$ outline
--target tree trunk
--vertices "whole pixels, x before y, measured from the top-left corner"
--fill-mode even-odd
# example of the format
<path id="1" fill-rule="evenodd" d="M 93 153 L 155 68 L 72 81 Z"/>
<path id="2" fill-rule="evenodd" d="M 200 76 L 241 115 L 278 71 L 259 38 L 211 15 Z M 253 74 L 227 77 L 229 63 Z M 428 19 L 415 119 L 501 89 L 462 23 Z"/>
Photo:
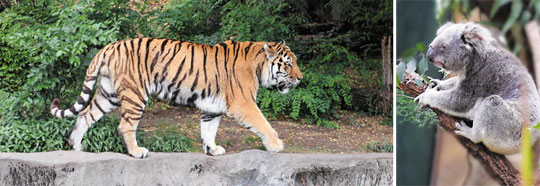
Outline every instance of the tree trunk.
<path id="1" fill-rule="evenodd" d="M 387 113 L 392 111 L 393 101 L 393 62 L 393 58 L 392 54 L 393 49 L 392 44 L 392 36 L 384 36 L 381 46 L 382 46 L 382 68 L 383 72 L 382 77 L 382 84 L 381 95 L 384 100 L 383 105 L 383 112 Z"/>

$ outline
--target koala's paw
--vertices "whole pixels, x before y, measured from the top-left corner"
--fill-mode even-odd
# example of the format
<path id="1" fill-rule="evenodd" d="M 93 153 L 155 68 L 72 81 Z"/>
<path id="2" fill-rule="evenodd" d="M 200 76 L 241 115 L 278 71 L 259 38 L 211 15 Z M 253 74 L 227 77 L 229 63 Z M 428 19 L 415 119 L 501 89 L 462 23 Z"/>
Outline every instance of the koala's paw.
<path id="1" fill-rule="evenodd" d="M 428 85 L 427 90 L 431 90 L 440 91 L 441 87 L 440 89 L 441 85 L 440 87 L 441 80 L 435 79 L 431 79 Z"/>
<path id="2" fill-rule="evenodd" d="M 469 139 L 475 143 L 478 143 L 479 141 L 480 140 L 476 139 L 474 132 L 472 128 L 467 126 L 468 125 L 464 122 L 466 121 L 459 121 L 455 123 L 456 128 L 458 128 L 455 131 L 456 134 L 464 137 Z"/>
<path id="3" fill-rule="evenodd" d="M 429 97 L 426 95 L 429 95 L 425 92 L 426 93 L 423 93 L 417 96 L 414 100 L 414 101 L 418 103 L 419 108 L 422 109 L 426 108 L 426 106 L 429 106 L 429 101 L 430 103 Z"/>

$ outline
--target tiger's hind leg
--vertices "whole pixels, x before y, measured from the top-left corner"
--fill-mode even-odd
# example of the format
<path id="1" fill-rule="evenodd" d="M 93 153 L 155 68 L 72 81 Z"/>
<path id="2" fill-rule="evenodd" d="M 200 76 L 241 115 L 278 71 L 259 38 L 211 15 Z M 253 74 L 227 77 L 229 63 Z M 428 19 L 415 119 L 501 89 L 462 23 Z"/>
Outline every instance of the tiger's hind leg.
<path id="1" fill-rule="evenodd" d="M 225 149 L 221 146 L 216 145 L 215 142 L 215 138 L 220 121 L 221 121 L 222 115 L 220 114 L 203 113 L 201 117 L 201 138 L 205 154 L 216 156 L 217 155 L 221 155 L 225 154 Z"/>
<path id="2" fill-rule="evenodd" d="M 124 94 L 121 100 L 121 106 L 120 110 L 121 114 L 121 119 L 120 124 L 117 129 L 120 134 L 122 135 L 124 144 L 126 147 L 130 155 L 136 158 L 146 158 L 149 152 L 146 148 L 138 146 L 136 139 L 136 133 L 137 127 L 142 115 L 145 106 L 145 102 L 142 97 L 138 96 L 139 94 L 134 93 Z"/>
<path id="3" fill-rule="evenodd" d="M 76 123 L 70 136 L 68 141 L 71 147 L 76 151 L 82 151 L 82 146 L 81 141 L 90 126 L 99 120 L 100 118 L 109 113 L 113 110 L 118 106 L 118 100 L 115 93 L 109 93 L 100 86 L 89 104 L 78 116 Z"/>

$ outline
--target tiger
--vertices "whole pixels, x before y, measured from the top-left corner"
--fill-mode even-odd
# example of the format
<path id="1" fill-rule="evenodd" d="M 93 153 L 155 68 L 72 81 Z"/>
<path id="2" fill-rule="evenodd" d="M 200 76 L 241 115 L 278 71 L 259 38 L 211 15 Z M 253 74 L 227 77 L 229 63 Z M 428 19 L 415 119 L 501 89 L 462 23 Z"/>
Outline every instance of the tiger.
<path id="1" fill-rule="evenodd" d="M 129 154 L 135 158 L 146 158 L 149 153 L 148 149 L 138 145 L 136 139 L 136 130 L 150 96 L 176 104 L 196 107 L 201 112 L 200 133 L 204 153 L 213 156 L 226 154 L 225 149 L 214 142 L 217 130 L 223 115 L 231 117 L 243 127 L 259 136 L 267 151 L 278 152 L 283 150 L 283 142 L 255 103 L 259 85 L 268 89 L 275 89 L 282 94 L 288 93 L 290 88 L 299 84 L 303 76 L 297 64 L 297 58 L 284 41 L 276 42 L 253 42 L 227 41 L 213 45 L 199 44 L 192 42 L 167 39 L 147 38 L 135 38 L 115 42 L 107 45 L 94 56 L 87 69 L 82 90 L 79 97 L 71 108 L 63 110 L 59 108 L 60 101 L 57 97 L 51 102 L 50 113 L 59 118 L 78 116 L 67 143 L 76 151 L 81 151 L 81 141 L 90 126 L 102 117 L 119 107 L 120 121 L 117 130 L 121 136 Z M 92 97 L 94 85 L 97 81 L 97 89 Z"/>

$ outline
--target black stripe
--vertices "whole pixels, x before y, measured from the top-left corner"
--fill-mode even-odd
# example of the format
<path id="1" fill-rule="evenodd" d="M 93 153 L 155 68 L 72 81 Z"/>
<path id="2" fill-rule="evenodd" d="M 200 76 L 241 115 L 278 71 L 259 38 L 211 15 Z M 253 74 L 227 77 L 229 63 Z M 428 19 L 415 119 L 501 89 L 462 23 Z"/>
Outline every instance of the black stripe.
<path id="1" fill-rule="evenodd" d="M 246 57 L 247 59 L 247 55 L 253 43 L 251 42 L 247 42 L 250 44 L 243 50 L 245 50 L 244 57 L 245 59 L 243 60 L 247 60 Z"/>
<path id="2" fill-rule="evenodd" d="M 211 88 L 211 84 L 209 84 L 207 88 L 208 89 L 207 96 L 210 96 L 211 94 L 212 89 Z"/>
<path id="3" fill-rule="evenodd" d="M 176 99 L 180 91 L 181 90 L 177 90 L 172 93 L 173 97 L 172 97 L 171 101 L 176 102 Z"/>
<path id="4" fill-rule="evenodd" d="M 171 84 L 168 87 L 169 92 L 170 90 L 175 83 L 178 83 L 176 81 L 179 75 L 182 70 L 185 60 L 185 56 L 181 63 L 179 68 L 178 68 L 177 72 L 174 77 L 172 81 L 171 80 Z"/>
<path id="5" fill-rule="evenodd" d="M 108 98 L 105 99 L 108 100 L 110 104 L 116 107 L 121 106 L 118 102 L 115 102 Z"/>
<path id="6" fill-rule="evenodd" d="M 232 80 L 229 80 L 231 92 L 233 97 L 235 97 L 234 91 L 235 89 L 232 84 Z"/>
<path id="7" fill-rule="evenodd" d="M 144 66 L 146 70 L 147 79 L 145 80 L 150 81 L 150 73 L 151 71 L 147 68 L 149 68 L 148 63 L 148 56 L 150 52 L 150 47 L 149 49 L 151 42 L 154 40 L 151 38 L 147 40 L 146 45 L 146 51 L 144 63 Z M 146 86 L 144 83 L 143 86 Z"/>
<path id="8" fill-rule="evenodd" d="M 74 106 L 73 106 L 69 108 L 69 111 L 75 114 L 76 112 L 77 114 L 77 112 Z"/>
<path id="9" fill-rule="evenodd" d="M 216 95 L 219 94 L 220 90 L 218 78 L 218 76 L 215 76 L 216 88 Z"/>
<path id="10" fill-rule="evenodd" d="M 163 54 L 166 45 L 169 41 L 170 40 L 164 40 L 162 43 L 160 52 L 161 51 Z"/>
<path id="11" fill-rule="evenodd" d="M 221 116 L 223 114 L 219 113 L 220 114 L 216 113 L 203 113 L 201 117 L 201 119 L 203 122 L 207 122 L 211 121 L 217 117 Z"/>
<path id="12" fill-rule="evenodd" d="M 60 114 L 62 119 L 63 117 L 64 119 L 64 114 L 65 110 L 62 110 Z"/>
<path id="13" fill-rule="evenodd" d="M 124 96 L 123 101 L 125 101 L 135 106 L 139 106 L 141 104 L 136 102 L 130 98 L 126 97 L 125 98 Z"/>
<path id="14" fill-rule="evenodd" d="M 92 90 L 85 85 L 84 86 L 82 92 L 85 94 L 91 94 L 92 92 Z"/>
<path id="15" fill-rule="evenodd" d="M 85 81 L 92 81 L 97 79 L 97 76 L 87 76 L 85 79 Z"/>
<path id="16" fill-rule="evenodd" d="M 187 103 L 188 105 L 192 105 L 193 104 L 196 99 L 197 101 L 198 95 L 199 94 L 194 93 L 196 94 L 193 94 L 189 99 L 188 97 Z"/>
<path id="17" fill-rule="evenodd" d="M 187 73 L 184 73 L 184 75 L 181 80 L 177 83 L 176 87 L 180 88 L 179 87 L 183 84 L 182 83 L 186 78 L 187 77 Z"/>
<path id="18" fill-rule="evenodd" d="M 195 79 L 193 83 L 191 88 L 191 92 L 193 92 L 195 88 L 198 83 L 198 80 L 199 72 L 198 70 L 195 76 Z"/>
<path id="19" fill-rule="evenodd" d="M 221 43 L 219 44 L 223 47 L 224 51 L 223 50 L 224 56 L 224 66 L 226 74 L 228 74 L 227 63 L 228 49 L 226 44 L 225 43 Z"/>
<path id="20" fill-rule="evenodd" d="M 96 121 L 92 113 L 90 112 L 89 114 L 92 120 L 92 122 L 95 122 Z"/>
<path id="21" fill-rule="evenodd" d="M 100 106 L 97 102 L 97 99 L 95 99 L 93 100 L 96 107 L 105 115 L 106 113 Z"/>
<path id="22" fill-rule="evenodd" d="M 148 90 L 146 89 L 145 84 L 142 77 L 141 64 L 140 56 L 140 52 L 141 44 L 143 39 L 139 38 L 139 41 L 137 47 L 137 70 L 139 77 L 140 78 L 138 78 L 141 85 L 145 90 L 146 91 L 148 95 Z M 127 74 L 131 74 L 133 73 L 129 73 Z"/>
<path id="23" fill-rule="evenodd" d="M 234 56 L 232 71 L 233 69 L 233 76 L 235 73 L 235 65 L 238 57 L 240 46 L 241 45 L 236 45 L 234 46 L 238 46 L 235 51 L 232 52 L 235 52 L 235 58 Z"/>
<path id="24" fill-rule="evenodd" d="M 219 66 L 218 63 L 218 59 L 219 47 L 215 47 L 216 51 L 215 49 L 215 63 L 216 67 L 217 75 L 220 76 Z"/>
<path id="25" fill-rule="evenodd" d="M 207 90 L 203 89 L 201 93 L 201 99 L 205 99 L 206 95 L 206 92 L 205 91 Z"/>
<path id="26" fill-rule="evenodd" d="M 81 105 L 86 105 L 87 102 L 81 97 L 80 96 L 77 100 L 77 103 Z"/>
<path id="27" fill-rule="evenodd" d="M 203 53 L 203 69 L 205 80 L 205 85 L 207 82 L 207 76 L 206 67 L 207 55 L 207 51 L 205 47 L 204 46 L 202 47 Z"/>
<path id="28" fill-rule="evenodd" d="M 194 47 L 195 46 L 191 45 L 192 48 L 191 53 L 191 65 L 189 70 L 189 74 L 190 76 L 193 72 L 194 57 Z"/>
<path id="29" fill-rule="evenodd" d="M 153 60 L 152 61 L 150 68 L 150 72 L 153 72 L 154 70 L 154 68 L 158 60 L 157 60 L 161 53 L 161 51 L 157 51 L 159 52 L 155 55 Z"/>

